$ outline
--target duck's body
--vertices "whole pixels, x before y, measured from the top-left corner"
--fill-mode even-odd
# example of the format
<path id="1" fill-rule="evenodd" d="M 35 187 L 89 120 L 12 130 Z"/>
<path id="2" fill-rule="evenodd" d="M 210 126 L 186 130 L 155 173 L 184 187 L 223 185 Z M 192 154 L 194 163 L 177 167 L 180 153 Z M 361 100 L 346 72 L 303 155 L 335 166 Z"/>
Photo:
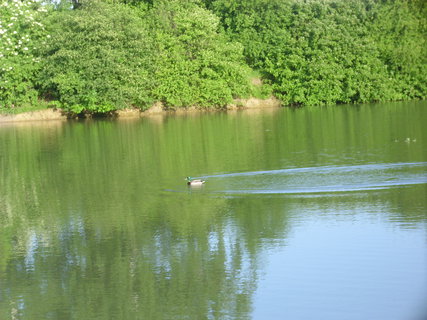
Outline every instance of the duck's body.
<path id="1" fill-rule="evenodd" d="M 190 186 L 202 186 L 205 182 L 204 180 L 198 179 L 192 179 L 191 177 L 187 177 L 186 179 L 187 181 L 187 185 Z"/>

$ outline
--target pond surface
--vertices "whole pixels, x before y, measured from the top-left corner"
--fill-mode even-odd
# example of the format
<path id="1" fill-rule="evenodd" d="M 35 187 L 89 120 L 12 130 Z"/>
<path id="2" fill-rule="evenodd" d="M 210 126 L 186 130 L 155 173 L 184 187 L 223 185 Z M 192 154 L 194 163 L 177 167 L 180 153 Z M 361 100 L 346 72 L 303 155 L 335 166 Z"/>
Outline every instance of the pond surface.
<path id="1" fill-rule="evenodd" d="M 289 108 L 146 118 L 140 119 L 0 124 L 0 319 L 299 319 L 358 320 L 362 319 L 419 320 L 427 318 L 427 102 L 402 103 L 293 109 Z M 185 176 L 206 179 L 202 188 L 187 188 Z"/>

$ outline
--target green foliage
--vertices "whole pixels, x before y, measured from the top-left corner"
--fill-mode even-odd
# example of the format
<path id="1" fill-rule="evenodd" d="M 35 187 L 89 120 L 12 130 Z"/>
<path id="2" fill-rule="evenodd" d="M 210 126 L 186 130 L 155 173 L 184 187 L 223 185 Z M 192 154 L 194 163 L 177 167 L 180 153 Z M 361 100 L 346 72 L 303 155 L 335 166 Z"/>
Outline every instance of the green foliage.
<path id="1" fill-rule="evenodd" d="M 74 10 L 67 9 L 56 12 L 49 22 L 53 39 L 45 52 L 45 61 L 40 80 L 44 96 L 48 99 L 60 100 L 64 107 L 75 113 L 86 112 L 105 112 L 131 106 L 146 107 L 159 100 L 169 107 L 176 107 L 193 105 L 204 106 L 222 106 L 231 101 L 233 97 L 247 96 L 250 91 L 248 76 L 249 69 L 244 61 L 243 48 L 240 44 L 230 42 L 227 37 L 220 31 L 219 20 L 215 15 L 198 5 L 198 1 L 158 1 L 151 6 L 141 4 L 137 6 L 128 6 L 107 1 L 79 1 L 78 9 Z"/>
<path id="2" fill-rule="evenodd" d="M 345 1 L 337 1 L 321 0 L 317 1 L 277 0 L 234 1 L 219 0 L 206 2 L 221 18 L 227 32 L 242 42 L 245 48 L 245 55 L 250 65 L 260 70 L 271 83 L 275 93 L 285 104 L 303 104 L 308 105 L 427 98 L 427 87 L 424 79 L 426 74 L 426 14 L 425 5 L 421 11 L 421 2 L 413 1 L 384 1 L 380 2 L 371 0 Z"/>
<path id="3" fill-rule="evenodd" d="M 73 112 L 103 113 L 126 107 L 145 108 L 158 101 L 171 108 L 186 106 L 223 106 L 237 98 L 250 96 L 267 97 L 273 92 L 286 105 L 310 105 L 416 99 L 427 99 L 427 18 L 427 3 L 422 0 L 304 0 L 84 0 L 41 1 L 35 0 L 6 0 L 0 6 L 0 109 L 41 104 L 40 100 L 50 101 Z"/>
<path id="4" fill-rule="evenodd" d="M 17 0 L 5 0 L 0 5 L 0 109 L 9 109 L 29 103 L 36 103 L 38 95 L 35 85 L 35 77 L 40 68 L 39 49 L 44 45 L 48 35 L 41 21 L 47 10 L 36 1 L 32 0 L 19 1 Z"/>
<path id="5" fill-rule="evenodd" d="M 243 47 L 237 42 L 230 42 L 220 30 L 218 18 L 207 10 L 197 5 L 197 1 L 172 1 L 158 1 L 149 12 L 152 23 L 152 33 L 155 38 L 157 50 L 156 69 L 155 76 L 157 84 L 153 92 L 156 99 L 171 107 L 195 105 L 202 106 L 222 106 L 232 101 L 233 97 L 248 96 L 250 88 L 248 78 L 249 69 L 246 65 L 243 56 Z"/>
<path id="6" fill-rule="evenodd" d="M 370 37 L 377 45 L 381 59 L 388 71 L 388 75 L 394 80 L 394 87 L 399 99 L 415 99 L 419 98 L 423 99 L 427 99 L 427 83 L 426 79 L 427 71 L 427 4 L 417 0 L 413 1 L 389 1 L 385 4 L 377 7 L 374 13 L 373 22 L 370 28 Z"/>
<path id="7" fill-rule="evenodd" d="M 154 53 L 152 43 L 145 25 L 138 13 L 123 5 L 111 5 L 93 1 L 83 5 L 77 10 L 66 10 L 57 12 L 51 17 L 50 25 L 52 40 L 46 50 L 41 81 L 45 98 L 59 100 L 65 108 L 77 113 L 85 110 L 93 112 L 104 112 L 131 106 L 147 107 L 152 101 L 150 97 L 150 90 L 153 85 L 151 77 Z"/>

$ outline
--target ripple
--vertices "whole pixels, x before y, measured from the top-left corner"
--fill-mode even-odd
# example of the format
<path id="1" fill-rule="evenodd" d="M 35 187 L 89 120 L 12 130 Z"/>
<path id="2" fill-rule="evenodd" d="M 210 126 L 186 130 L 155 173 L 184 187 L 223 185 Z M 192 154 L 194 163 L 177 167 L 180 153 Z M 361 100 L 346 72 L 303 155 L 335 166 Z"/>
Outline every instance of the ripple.
<path id="1" fill-rule="evenodd" d="M 219 174 L 209 175 L 205 175 L 199 178 L 210 178 L 233 177 L 244 176 L 263 175 L 270 174 L 272 175 L 286 173 L 294 173 L 315 172 L 319 173 L 340 172 L 348 172 L 360 170 L 366 171 L 379 170 L 393 169 L 397 168 L 418 167 L 427 167 L 427 162 L 414 162 L 410 163 L 398 163 L 376 164 L 359 165 L 349 166 L 325 166 L 315 167 L 293 168 L 270 170 L 265 170 L 244 172 L 230 173 Z"/>
<path id="2" fill-rule="evenodd" d="M 328 193 L 362 191 L 378 190 L 402 187 L 419 184 L 427 184 L 427 162 L 412 162 L 410 163 L 391 163 L 345 166 L 329 166 L 293 168 L 226 173 L 202 176 L 203 179 L 209 179 L 205 192 L 225 194 L 287 194 Z"/>

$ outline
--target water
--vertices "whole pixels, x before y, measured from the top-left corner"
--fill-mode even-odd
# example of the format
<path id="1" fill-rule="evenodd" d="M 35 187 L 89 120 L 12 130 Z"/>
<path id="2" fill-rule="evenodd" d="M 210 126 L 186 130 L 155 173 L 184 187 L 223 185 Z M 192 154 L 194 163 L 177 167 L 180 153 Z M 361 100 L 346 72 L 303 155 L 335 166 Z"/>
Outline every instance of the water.
<path id="1" fill-rule="evenodd" d="M 0 124 L 0 319 L 359 319 L 421 320 L 427 317 L 427 158 L 426 102 L 293 109 L 276 109 L 125 120 L 105 120 Z M 208 180 L 202 188 L 188 188 L 184 179 L 187 175 Z"/>

